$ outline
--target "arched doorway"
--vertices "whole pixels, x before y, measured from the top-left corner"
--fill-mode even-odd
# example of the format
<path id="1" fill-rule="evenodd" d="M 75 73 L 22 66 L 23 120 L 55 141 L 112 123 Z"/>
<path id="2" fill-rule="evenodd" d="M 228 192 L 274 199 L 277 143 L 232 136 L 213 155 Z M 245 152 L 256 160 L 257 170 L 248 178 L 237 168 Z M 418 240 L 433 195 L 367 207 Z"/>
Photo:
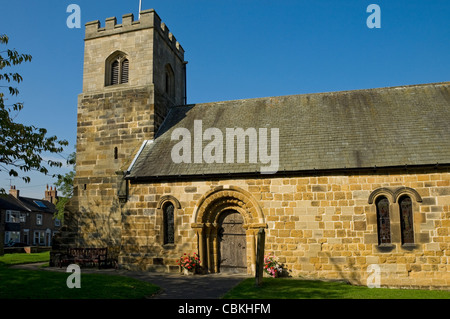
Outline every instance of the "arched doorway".
<path id="1" fill-rule="evenodd" d="M 220 214 L 219 219 L 218 235 L 219 239 L 219 266 L 220 272 L 232 272 L 245 273 L 247 270 L 246 255 L 246 234 L 243 227 L 244 223 L 243 217 L 235 210 L 226 210 Z"/>
<path id="2" fill-rule="evenodd" d="M 191 220 L 191 226 L 194 230 L 197 237 L 198 252 L 200 256 L 202 268 L 208 272 L 216 272 L 230 270 L 239 271 L 250 274 L 255 274 L 256 256 L 256 236 L 259 228 L 267 228 L 262 210 L 257 202 L 250 193 L 238 187 L 226 185 L 217 187 L 204 194 L 198 201 Z M 239 250 L 235 251 L 237 246 Z"/>

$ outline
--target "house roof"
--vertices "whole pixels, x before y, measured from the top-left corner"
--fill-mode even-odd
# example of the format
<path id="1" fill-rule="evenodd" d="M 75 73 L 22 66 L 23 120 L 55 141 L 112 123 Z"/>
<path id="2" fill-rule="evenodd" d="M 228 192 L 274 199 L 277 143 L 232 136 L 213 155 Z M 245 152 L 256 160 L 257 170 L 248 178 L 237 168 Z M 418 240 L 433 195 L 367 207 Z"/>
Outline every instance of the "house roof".
<path id="1" fill-rule="evenodd" d="M 5 194 L 6 195 L 0 195 L 0 209 L 7 210 L 23 211 L 27 211 L 27 210 L 21 203 L 16 200 L 13 196 Z"/>
<path id="2" fill-rule="evenodd" d="M 449 164 L 450 160 L 450 88 L 450 82 L 417 85 L 336 92 L 250 99 L 183 106 L 173 108 L 160 128 L 154 141 L 146 143 L 136 158 L 128 174 L 128 179 L 153 179 L 158 177 L 171 178 L 228 174 L 259 174 L 263 165 L 258 157 L 257 163 L 249 163 L 247 155 L 245 163 L 226 163 L 226 128 L 255 128 L 258 133 L 260 128 L 268 128 L 267 139 L 270 145 L 271 129 L 279 128 L 279 159 L 278 172 L 344 169 Z M 175 163 L 171 157 L 172 148 L 180 141 L 171 139 L 172 132 L 178 128 L 187 129 L 194 140 L 195 120 L 201 120 L 202 131 L 211 128 L 218 128 L 223 134 L 223 163 L 179 163 Z M 248 146 L 241 144 L 237 147 L 237 152 L 245 150 L 248 156 Z M 203 139 L 203 149 L 211 141 Z M 194 153 L 194 142 L 192 141 L 192 153 Z"/>
<path id="3" fill-rule="evenodd" d="M 49 213 L 54 213 L 56 210 L 55 205 L 50 202 L 46 200 L 24 197 L 20 196 L 17 200 L 13 195 L 9 194 L 0 196 L 0 209 L 9 210 L 24 211 L 28 212 Z"/>
<path id="4" fill-rule="evenodd" d="M 46 200 L 42 199 L 31 198 L 25 197 L 19 197 L 19 198 L 23 205 L 29 209 L 30 211 L 41 212 L 49 213 L 53 213 L 57 210 L 56 209 L 54 204 Z"/>

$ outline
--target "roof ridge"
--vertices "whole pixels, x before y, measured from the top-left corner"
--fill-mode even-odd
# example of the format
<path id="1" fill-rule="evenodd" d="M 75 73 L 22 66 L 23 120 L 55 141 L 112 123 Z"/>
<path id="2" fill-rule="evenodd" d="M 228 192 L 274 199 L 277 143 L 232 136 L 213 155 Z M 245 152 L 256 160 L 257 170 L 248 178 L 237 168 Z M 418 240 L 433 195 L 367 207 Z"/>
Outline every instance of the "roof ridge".
<path id="1" fill-rule="evenodd" d="M 174 108 L 190 107 L 199 106 L 197 105 L 206 106 L 211 105 L 226 104 L 236 102 L 241 102 L 263 100 L 279 98 L 285 98 L 303 96 L 317 95 L 338 94 L 356 93 L 365 91 L 386 90 L 403 89 L 407 88 L 420 87 L 433 86 L 450 85 L 450 81 L 446 81 L 442 82 L 422 83 L 416 84 L 404 85 L 390 86 L 371 88 L 367 88 L 348 90 L 333 91 L 317 92 L 310 93 L 292 94 L 273 96 L 259 97 L 229 100 L 209 102 L 199 103 L 190 103 L 192 104 L 174 106 Z"/>

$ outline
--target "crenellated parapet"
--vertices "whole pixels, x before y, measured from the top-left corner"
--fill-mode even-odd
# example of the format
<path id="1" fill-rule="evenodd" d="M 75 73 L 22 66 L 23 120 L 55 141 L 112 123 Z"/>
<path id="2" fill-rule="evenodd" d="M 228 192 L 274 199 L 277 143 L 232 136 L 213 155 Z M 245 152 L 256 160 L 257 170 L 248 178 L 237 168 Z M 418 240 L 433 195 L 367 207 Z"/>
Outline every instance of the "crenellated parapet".
<path id="1" fill-rule="evenodd" d="M 85 24 L 85 40 L 94 39 L 128 32 L 132 32 L 140 30 L 154 28 L 165 40 L 172 49 L 179 54 L 181 58 L 184 58 L 184 50 L 173 34 L 170 32 L 168 27 L 163 23 L 154 9 L 148 9 L 150 10 L 141 11 L 139 20 L 134 21 L 134 15 L 130 13 L 122 16 L 122 24 L 118 24 L 116 16 L 105 19 L 105 26 L 102 28 L 99 19 Z"/>

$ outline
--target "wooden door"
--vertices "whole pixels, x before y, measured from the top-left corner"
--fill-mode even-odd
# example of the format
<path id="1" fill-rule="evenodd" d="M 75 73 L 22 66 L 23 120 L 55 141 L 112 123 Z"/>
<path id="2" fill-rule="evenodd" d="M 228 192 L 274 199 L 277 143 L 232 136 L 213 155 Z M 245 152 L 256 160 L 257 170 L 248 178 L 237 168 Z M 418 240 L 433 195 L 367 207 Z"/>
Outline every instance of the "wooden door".
<path id="1" fill-rule="evenodd" d="M 246 235 L 243 226 L 243 218 L 238 212 L 230 210 L 223 212 L 219 219 L 220 223 L 219 232 L 220 249 L 219 254 L 219 264 L 221 272 L 245 272 L 247 267 L 246 262 Z"/>

